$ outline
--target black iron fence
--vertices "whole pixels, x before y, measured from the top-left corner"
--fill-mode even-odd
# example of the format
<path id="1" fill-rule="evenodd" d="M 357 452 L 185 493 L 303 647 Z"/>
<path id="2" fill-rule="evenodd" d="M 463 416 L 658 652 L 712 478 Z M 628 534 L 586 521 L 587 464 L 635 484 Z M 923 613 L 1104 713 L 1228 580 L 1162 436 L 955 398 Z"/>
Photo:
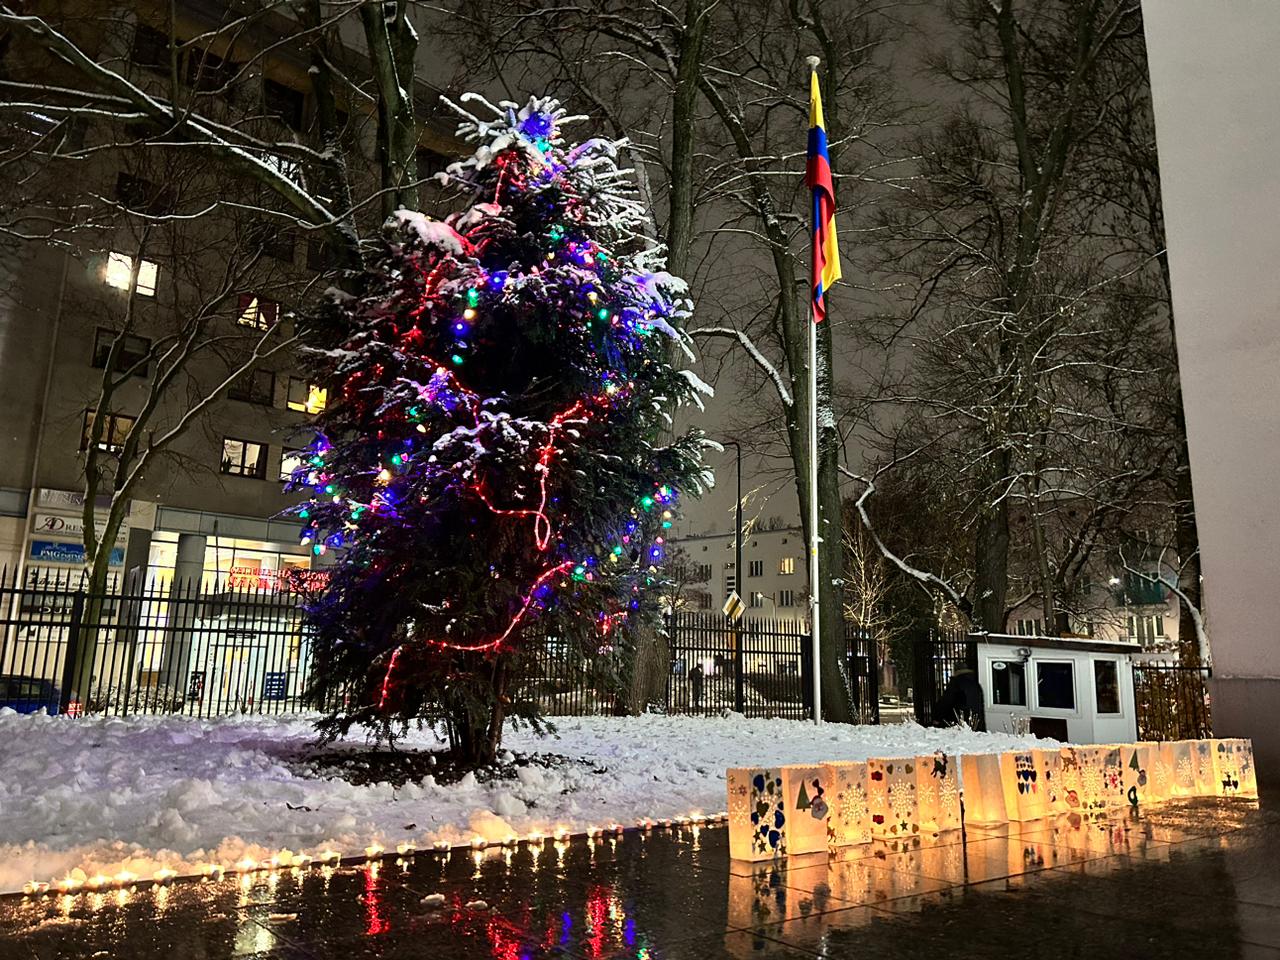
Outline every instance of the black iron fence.
<path id="1" fill-rule="evenodd" d="M 754 717 L 808 718 L 812 716 L 811 641 L 806 622 L 765 618 L 744 618 L 736 624 L 719 614 L 679 610 L 667 619 L 667 637 L 670 648 L 670 670 L 667 680 L 665 707 L 670 713 L 718 714 L 728 709 Z M 845 630 L 844 676 L 857 704 L 861 723 L 879 723 L 878 664 L 874 639 L 866 632 L 850 625 Z"/>
<path id="2" fill-rule="evenodd" d="M 41 574 L 21 581 L 7 571 L 0 575 L 0 705 L 26 712 L 92 713 L 110 715 L 168 712 L 202 717 L 236 712 L 281 713 L 300 710 L 311 667 L 310 639 L 299 609 L 299 593 L 274 580 L 266 589 L 257 578 L 235 578 L 205 586 L 156 580 L 128 586 L 115 579 L 96 592 L 80 574 Z"/>
<path id="3" fill-rule="evenodd" d="M 914 710 L 917 722 L 923 726 L 931 726 L 935 723 L 937 706 L 948 684 L 957 671 L 962 668 L 977 671 L 977 643 L 962 631 L 943 633 L 930 630 L 912 637 L 913 666 Z"/>
<path id="4" fill-rule="evenodd" d="M 1160 741 L 1207 738 L 1212 736 L 1211 705 L 1206 683 L 1212 674 L 1208 668 L 1163 662 L 1134 662 L 1133 674 L 1138 740 Z"/>
<path id="5" fill-rule="evenodd" d="M 103 590 L 93 590 L 79 573 L 43 574 L 20 581 L 6 570 L 0 573 L 0 708 L 70 714 L 178 713 L 198 717 L 235 713 L 290 713 L 322 706 L 306 699 L 313 669 L 311 637 L 299 607 L 308 582 L 239 576 L 214 584 L 110 581 Z M 530 644 L 515 694 L 550 716 L 609 714 L 658 707 L 672 713 L 713 715 L 730 710 L 757 717 L 809 718 L 812 714 L 810 636 L 804 622 L 748 618 L 735 625 L 721 615 L 681 612 L 667 618 L 666 628 L 622 665 L 622 652 L 594 642 L 588 650 L 572 640 L 547 635 Z M 877 657 L 873 637 L 850 626 L 845 631 L 844 672 L 864 723 L 879 722 Z"/>

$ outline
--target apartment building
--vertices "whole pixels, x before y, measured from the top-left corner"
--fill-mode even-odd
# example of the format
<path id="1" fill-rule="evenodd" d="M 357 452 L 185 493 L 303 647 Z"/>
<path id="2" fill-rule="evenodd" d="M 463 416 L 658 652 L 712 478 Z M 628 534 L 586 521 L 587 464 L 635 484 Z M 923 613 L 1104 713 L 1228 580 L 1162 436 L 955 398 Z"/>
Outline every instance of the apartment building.
<path id="1" fill-rule="evenodd" d="M 121 215 L 76 235 L 72 221 L 48 243 L 32 241 L 0 247 L 0 533 L 0 562 L 31 577 L 82 569 L 86 454 L 115 457 L 142 409 L 158 405 L 144 444 L 174 427 L 194 409 L 200 412 L 132 487 L 125 521 L 111 556 L 111 570 L 271 586 L 287 571 L 320 567 L 328 560 L 299 545 L 297 522 L 280 517 L 291 502 L 282 482 L 296 463 L 293 451 L 308 440 L 307 421 L 327 403 L 326 386 L 309 382 L 297 369 L 294 311 L 318 296 L 333 261 L 324 242 L 280 218 L 264 218 L 252 186 L 225 185 L 200 165 L 138 149 L 107 149 L 122 130 L 81 120 L 66 129 L 85 158 L 75 183 L 45 185 L 53 207 L 60 188 L 102 198 L 101 209 Z M 273 41 L 297 28 L 281 17 L 267 16 L 216 49 L 183 44 L 174 69 L 169 43 L 170 4 L 140 2 L 96 36 L 91 3 L 83 23 L 68 21 L 76 44 L 141 88 L 168 91 L 175 76 L 185 96 L 204 95 L 205 109 L 248 126 L 264 138 L 312 144 L 315 113 L 304 46 Z M 224 22 L 223 4 L 191 1 L 176 4 L 173 29 L 178 39 L 202 37 Z M 372 108 L 351 100 L 343 119 L 348 151 L 375 170 Z M 419 167 L 425 175 L 462 150 L 444 119 L 421 125 Z M 0 70 L 12 77 L 55 76 L 48 64 L 33 65 L 20 45 L 0 44 Z M 174 346 L 197 328 L 200 346 L 163 391 L 156 385 Z M 354 74 L 366 66 L 357 31 L 346 31 L 343 62 Z M 59 130 L 57 118 L 32 110 L 19 120 L 28 130 Z M 228 389 L 219 386 L 256 351 L 263 357 Z M 434 106 L 440 92 L 421 84 L 416 101 Z M 190 220 L 168 216 L 215 205 L 220 209 Z"/>
<path id="2" fill-rule="evenodd" d="M 791 620 L 808 620 L 808 588 L 807 557 L 802 530 L 798 527 L 781 527 L 768 530 L 751 530 L 743 541 L 743 572 L 736 569 L 734 534 L 692 534 L 672 541 L 682 553 L 687 574 L 681 588 L 684 609 L 718 611 L 730 593 L 736 590 L 747 604 L 746 615 Z"/>

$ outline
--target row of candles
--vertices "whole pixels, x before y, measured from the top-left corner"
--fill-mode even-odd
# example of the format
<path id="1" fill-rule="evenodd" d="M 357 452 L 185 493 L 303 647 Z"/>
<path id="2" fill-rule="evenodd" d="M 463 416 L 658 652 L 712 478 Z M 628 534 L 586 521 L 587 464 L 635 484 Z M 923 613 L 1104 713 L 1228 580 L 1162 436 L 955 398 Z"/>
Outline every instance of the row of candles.
<path id="1" fill-rule="evenodd" d="M 246 857 L 229 865 L 205 864 L 197 871 L 182 873 L 167 867 L 157 870 L 149 880 L 126 870 L 111 876 L 100 874 L 80 879 L 71 875 L 51 882 L 27 881 L 22 892 L 30 897 L 52 893 L 75 894 L 83 891 L 126 890 L 148 882 L 155 886 L 167 886 L 179 877 L 217 880 L 227 875 L 245 875 L 284 869 L 305 869 L 314 866 L 328 867 L 378 861 L 391 852 L 376 840 L 365 848 L 363 855 L 344 855 L 332 849 L 325 849 L 314 855 L 298 854 L 285 850 L 261 861 Z M 409 858 L 422 853 L 448 854 L 455 850 L 481 851 L 490 847 L 516 848 L 522 843 L 530 848 L 539 849 L 549 840 L 562 844 L 580 836 L 592 840 L 624 834 L 628 828 L 617 822 L 602 826 L 592 826 L 577 833 L 561 827 L 549 835 L 534 831 L 524 836 L 510 835 L 501 840 L 491 841 L 478 836 L 466 842 L 436 841 L 421 850 L 412 840 L 395 845 L 394 854 L 401 858 Z M 671 818 L 638 820 L 630 829 L 641 832 L 703 826 L 727 822 L 727 811 L 708 815 L 697 813 Z"/>

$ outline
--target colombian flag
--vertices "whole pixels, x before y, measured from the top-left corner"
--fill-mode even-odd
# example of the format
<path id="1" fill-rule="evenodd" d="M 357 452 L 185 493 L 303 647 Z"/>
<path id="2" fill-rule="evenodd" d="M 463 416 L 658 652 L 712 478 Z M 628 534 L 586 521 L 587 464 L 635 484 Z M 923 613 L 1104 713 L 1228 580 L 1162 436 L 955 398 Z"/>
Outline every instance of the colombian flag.
<path id="1" fill-rule="evenodd" d="M 818 76 L 816 71 L 811 73 L 811 95 L 810 124 L 806 172 L 806 182 L 813 194 L 812 251 L 812 289 L 814 322 L 821 322 L 826 313 L 824 294 L 841 275 L 835 220 L 834 189 L 824 126 Z"/>

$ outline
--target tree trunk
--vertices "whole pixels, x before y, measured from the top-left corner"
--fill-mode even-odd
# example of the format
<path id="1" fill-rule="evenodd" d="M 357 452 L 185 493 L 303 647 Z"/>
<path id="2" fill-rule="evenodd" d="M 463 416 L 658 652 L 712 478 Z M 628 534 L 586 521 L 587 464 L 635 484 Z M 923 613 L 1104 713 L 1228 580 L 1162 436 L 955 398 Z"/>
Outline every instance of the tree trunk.
<path id="1" fill-rule="evenodd" d="M 978 627 L 994 633 L 1004 633 L 1006 628 L 1006 609 L 1009 538 L 1008 498 L 1001 496 L 996 504 L 984 507 L 978 519 L 975 534 L 973 619 Z M 992 454 L 992 475 L 998 479 L 1008 477 L 1010 462 L 1009 452 L 1002 449 Z"/>

